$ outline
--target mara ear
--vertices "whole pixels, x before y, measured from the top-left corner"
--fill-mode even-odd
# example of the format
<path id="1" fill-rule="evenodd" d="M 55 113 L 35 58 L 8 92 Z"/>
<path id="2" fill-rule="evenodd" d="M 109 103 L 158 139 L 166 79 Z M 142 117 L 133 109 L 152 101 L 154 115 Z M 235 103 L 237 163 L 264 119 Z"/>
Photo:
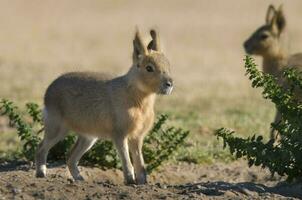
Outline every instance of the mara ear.
<path id="1" fill-rule="evenodd" d="M 285 16 L 283 11 L 283 7 L 281 4 L 277 12 L 277 21 L 276 21 L 279 32 L 279 33 L 283 32 L 283 29 L 284 31 L 286 25 L 286 21 Z"/>
<path id="2" fill-rule="evenodd" d="M 159 36 L 157 31 L 153 29 L 152 30 L 151 28 L 150 33 L 152 39 L 150 43 L 148 44 L 147 48 L 150 52 L 152 50 L 156 51 L 160 51 L 160 41 Z"/>
<path id="3" fill-rule="evenodd" d="M 135 37 L 133 41 L 133 48 L 134 46 L 133 55 L 133 59 L 135 63 L 137 63 L 140 57 L 145 55 L 147 54 L 147 50 L 143 42 L 142 38 L 138 29 L 136 29 Z"/>
<path id="4" fill-rule="evenodd" d="M 277 12 L 276 10 L 276 14 L 273 18 L 271 24 L 272 29 L 279 35 L 284 31 L 286 24 L 285 14 L 284 16 L 282 5 L 281 5 L 278 10 Z"/>
<path id="5" fill-rule="evenodd" d="M 273 19 L 277 12 L 274 6 L 272 5 L 271 4 L 268 8 L 266 16 L 266 24 L 269 25 L 271 24 Z"/>

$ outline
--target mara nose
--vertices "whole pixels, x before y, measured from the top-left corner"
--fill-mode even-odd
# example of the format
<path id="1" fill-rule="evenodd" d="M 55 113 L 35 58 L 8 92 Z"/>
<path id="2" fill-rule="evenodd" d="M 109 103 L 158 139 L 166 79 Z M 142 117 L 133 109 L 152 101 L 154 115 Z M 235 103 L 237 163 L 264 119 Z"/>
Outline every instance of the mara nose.
<path id="1" fill-rule="evenodd" d="M 244 46 L 245 49 L 248 49 L 248 41 L 245 41 L 243 46 Z"/>
<path id="2" fill-rule="evenodd" d="M 172 80 L 168 80 L 166 83 L 167 88 L 168 87 L 172 87 L 173 85 L 173 81 Z"/>

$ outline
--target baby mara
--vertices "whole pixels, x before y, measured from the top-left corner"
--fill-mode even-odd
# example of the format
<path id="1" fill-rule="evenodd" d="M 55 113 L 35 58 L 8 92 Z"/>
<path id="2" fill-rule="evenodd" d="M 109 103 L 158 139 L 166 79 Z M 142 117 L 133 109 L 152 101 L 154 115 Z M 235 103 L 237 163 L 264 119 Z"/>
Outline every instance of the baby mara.
<path id="1" fill-rule="evenodd" d="M 173 88 L 173 81 L 170 75 L 170 65 L 168 60 L 165 55 L 161 52 L 158 33 L 154 30 L 149 31 L 153 40 L 146 46 L 143 42 L 139 32 L 137 29 L 133 43 L 133 64 L 127 74 L 113 79 L 106 78 L 104 74 L 77 72 L 64 74 L 51 83 L 46 92 L 44 100 L 45 107 L 44 112 L 45 135 L 36 152 L 36 177 L 46 177 L 46 167 L 47 155 L 50 149 L 67 135 L 69 131 L 77 132 L 78 136 L 77 141 L 73 147 L 67 162 L 70 173 L 75 180 L 83 180 L 77 165 L 84 153 L 88 151 L 99 138 L 104 138 L 111 139 L 116 147 L 122 163 L 124 177 L 126 184 L 145 184 L 147 180 L 142 151 L 143 139 L 153 125 L 154 117 L 154 107 L 156 94 L 162 94 L 167 95 L 171 93 Z"/>

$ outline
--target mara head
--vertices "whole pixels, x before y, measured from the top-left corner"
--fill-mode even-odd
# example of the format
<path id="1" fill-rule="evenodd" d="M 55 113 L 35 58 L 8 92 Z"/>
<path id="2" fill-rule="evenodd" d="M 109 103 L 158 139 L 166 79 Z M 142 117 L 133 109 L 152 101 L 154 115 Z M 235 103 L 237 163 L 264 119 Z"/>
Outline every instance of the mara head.
<path id="1" fill-rule="evenodd" d="M 285 17 L 283 13 L 282 6 L 280 6 L 278 10 L 272 5 L 271 4 L 268 8 L 266 16 L 266 23 L 255 31 L 250 37 L 244 44 L 244 46 L 246 53 L 255 55 L 266 56 L 270 56 L 279 53 L 281 46 L 280 36 L 281 36 L 284 31 L 286 24 L 286 22 Z"/>
<path id="2" fill-rule="evenodd" d="M 130 71 L 131 73 L 131 77 L 135 83 L 136 86 L 142 91 L 146 93 L 152 93 L 163 94 L 167 95 L 171 93 L 173 88 L 173 81 L 170 75 L 170 65 L 168 60 L 161 50 L 159 36 L 157 31 L 151 29 L 150 34 L 152 39 L 148 45 L 145 45 L 138 30 L 136 30 L 135 37 L 133 41 L 134 50 L 133 51 L 133 65 Z"/>

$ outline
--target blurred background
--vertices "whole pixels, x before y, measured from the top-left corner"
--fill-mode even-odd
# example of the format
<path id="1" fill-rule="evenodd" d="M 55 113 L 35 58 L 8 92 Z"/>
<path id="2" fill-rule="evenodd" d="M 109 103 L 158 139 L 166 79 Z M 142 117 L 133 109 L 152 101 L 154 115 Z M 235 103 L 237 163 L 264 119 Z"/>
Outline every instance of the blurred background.
<path id="1" fill-rule="evenodd" d="M 64 72 L 75 71 L 96 71 L 112 73 L 118 75 L 125 74 L 131 65 L 132 41 L 136 25 L 139 27 L 147 42 L 150 38 L 148 32 L 150 28 L 155 27 L 159 30 L 163 48 L 172 65 L 172 74 L 175 80 L 175 90 L 171 96 L 159 97 L 156 107 L 157 113 L 166 113 L 170 115 L 171 123 L 192 131 L 187 145 L 178 156 L 184 160 L 188 159 L 196 163 L 211 162 L 216 159 L 224 160 L 228 158 L 213 134 L 215 130 L 221 127 L 233 128 L 239 133 L 245 136 L 249 134 L 260 133 L 268 135 L 270 124 L 274 116 L 274 108 L 271 103 L 262 99 L 260 90 L 252 89 L 244 71 L 243 62 L 245 53 L 242 47 L 243 42 L 249 37 L 252 32 L 265 23 L 265 16 L 268 5 L 272 3 L 276 6 L 283 4 L 287 22 L 287 29 L 289 36 L 289 48 L 291 53 L 302 51 L 302 1 L 298 0 L 285 1 L 269 0 L 255 0 L 251 1 L 231 0 L 227 1 L 209 0 L 198 1 L 194 0 L 168 0 L 164 1 L 156 0 L 150 1 L 94 0 L 85 1 L 63 0 L 59 1 L 47 0 L 42 1 L 36 0 L 12 0 L 0 2 L 0 98 L 7 98 L 12 100 L 22 107 L 25 102 L 36 102 L 42 106 L 44 92 L 51 81 Z M 0 151 L 18 148 L 18 140 L 14 130 L 9 128 L 6 119 L 0 117 Z M 257 62 L 261 67 L 261 59 L 257 58 Z"/>

